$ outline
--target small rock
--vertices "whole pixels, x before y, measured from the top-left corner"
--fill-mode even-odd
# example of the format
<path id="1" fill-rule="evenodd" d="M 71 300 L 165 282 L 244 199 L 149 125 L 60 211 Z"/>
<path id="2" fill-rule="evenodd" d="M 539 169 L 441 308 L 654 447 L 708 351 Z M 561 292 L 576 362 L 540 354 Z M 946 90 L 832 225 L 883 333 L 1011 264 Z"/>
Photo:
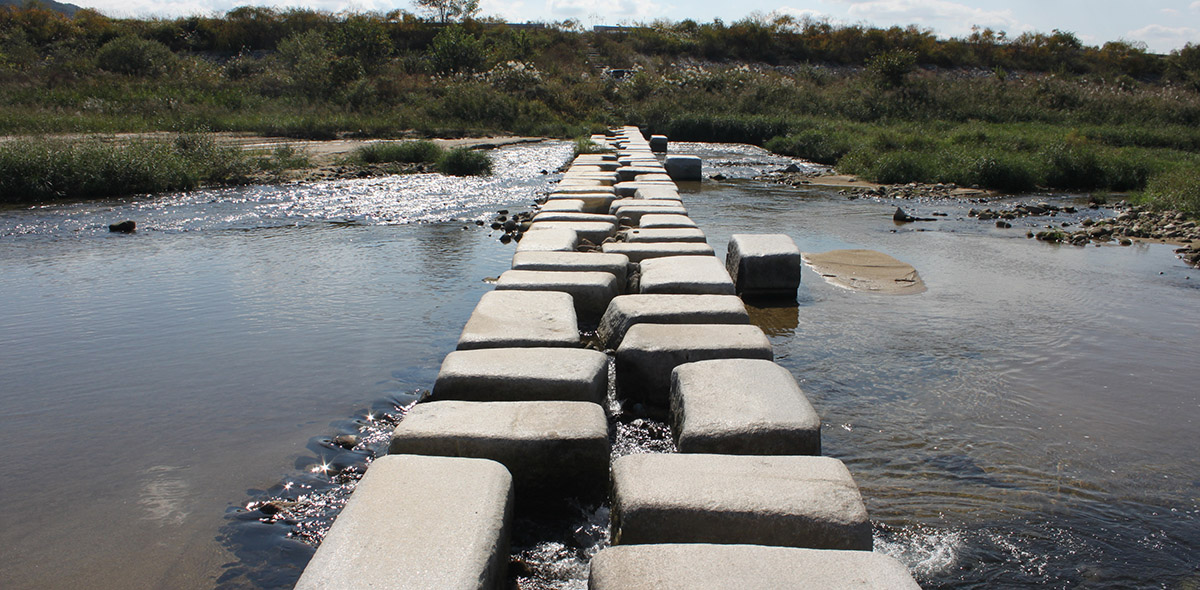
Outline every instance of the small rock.
<path id="1" fill-rule="evenodd" d="M 897 207 L 893 215 L 893 220 L 897 222 L 902 222 L 902 223 L 915 221 L 914 217 L 908 214 L 901 208 Z"/>
<path id="2" fill-rule="evenodd" d="M 338 446 L 347 449 L 352 449 L 359 444 L 361 438 L 357 435 L 349 434 L 342 434 L 333 438 L 332 442 Z"/>
<path id="3" fill-rule="evenodd" d="M 998 220 L 995 224 L 996 228 L 1007 229 L 1012 227 L 1011 223 L 1002 220 Z"/>
<path id="4" fill-rule="evenodd" d="M 113 233 L 136 233 L 136 222 L 131 220 L 127 220 L 119 223 L 109 225 L 109 231 Z"/>

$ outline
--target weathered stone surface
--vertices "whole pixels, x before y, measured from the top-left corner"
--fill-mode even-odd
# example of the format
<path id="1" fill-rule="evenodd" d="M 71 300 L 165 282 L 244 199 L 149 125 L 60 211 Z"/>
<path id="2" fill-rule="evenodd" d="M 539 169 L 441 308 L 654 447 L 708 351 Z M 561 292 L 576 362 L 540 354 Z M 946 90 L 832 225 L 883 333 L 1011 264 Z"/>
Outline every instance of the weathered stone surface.
<path id="1" fill-rule="evenodd" d="M 872 550 L 872 530 L 857 485 L 841 461 L 829 457 L 680 454 L 632 454 L 613 461 L 612 533 L 614 545 L 685 543 L 743 544 L 868 551 Z"/>
<path id="2" fill-rule="evenodd" d="M 921 590 L 902 563 L 884 554 L 864 551 L 822 550 L 769 546 L 688 543 L 684 544 L 628 545 L 606 547 L 592 559 L 588 590 L 729 590 L 734 589 Z"/>
<path id="3" fill-rule="evenodd" d="M 547 291 L 493 291 L 484 294 L 465 325 L 457 345 L 458 351 L 485 348 L 536 347 L 580 347 L 577 317 L 571 295 L 566 293 Z"/>
<path id="4" fill-rule="evenodd" d="M 626 204 L 613 212 L 618 218 L 620 223 L 634 227 L 640 226 L 640 221 L 643 216 L 649 214 L 666 214 L 687 215 L 687 210 L 683 207 L 675 204 L 671 201 L 658 201 L 646 200 L 642 203 L 636 204 Z M 648 203 L 668 203 L 665 205 L 651 205 Z"/>
<path id="5" fill-rule="evenodd" d="M 510 270 L 501 274 L 495 285 L 497 291 L 517 290 L 522 291 L 558 291 L 569 294 L 573 300 L 578 320 L 583 323 L 593 325 L 597 323 L 612 299 L 620 294 L 615 275 L 606 272 L 586 271 L 560 271 Z"/>
<path id="6" fill-rule="evenodd" d="M 610 205 L 609 213 L 616 215 L 621 208 L 634 206 L 639 207 L 664 207 L 668 208 L 679 207 L 683 207 L 683 202 L 677 199 L 673 200 L 669 199 L 640 199 L 633 197 L 625 197 L 613 201 Z"/>
<path id="7" fill-rule="evenodd" d="M 658 153 L 664 153 L 668 151 L 668 137 L 664 135 L 652 135 L 649 140 L 649 144 L 652 151 Z"/>
<path id="8" fill-rule="evenodd" d="M 613 187 L 613 181 L 589 178 L 563 178 L 555 189 L 556 192 L 566 192 L 569 190 L 581 191 L 583 189 L 595 190 L 604 187 Z"/>
<path id="9" fill-rule="evenodd" d="M 559 185 L 554 188 L 554 194 L 575 193 L 615 193 L 613 187 L 600 185 L 572 186 L 567 186 Z"/>
<path id="10" fill-rule="evenodd" d="M 620 296 L 613 299 L 603 316 L 596 333 L 606 348 L 617 349 L 629 328 L 640 323 L 663 324 L 724 324 L 745 325 L 751 323 L 746 309 L 740 298 L 728 295 L 647 295 L 637 294 Z"/>
<path id="11" fill-rule="evenodd" d="M 668 408 L 671 371 L 681 364 L 703 360 L 726 358 L 752 358 L 773 360 L 772 348 L 765 334 L 757 327 L 750 325 L 702 324 L 659 324 L 639 323 L 628 329 L 621 343 L 616 350 L 617 390 L 621 398 L 659 408 Z"/>
<path id="12" fill-rule="evenodd" d="M 394 430 L 388 454 L 417 454 L 483 458 L 498 461 L 511 471 L 517 503 L 525 505 L 532 501 L 553 501 L 579 496 L 591 499 L 603 496 L 607 491 L 610 452 L 607 421 L 602 407 L 596 403 L 561 401 L 495 402 L 433 401 L 415 405 Z"/>
<path id="13" fill-rule="evenodd" d="M 624 232 L 624 241 L 631 242 L 706 242 L 706 237 L 703 231 L 695 227 L 689 228 L 650 228 L 645 226 L 645 217 L 655 217 L 651 216 L 643 216 L 639 222 L 639 227 Z"/>
<path id="14" fill-rule="evenodd" d="M 685 215 L 673 214 L 643 214 L 639 221 L 639 227 L 643 229 L 691 228 L 698 228 L 697 224 L 689 217 Z"/>
<path id="15" fill-rule="evenodd" d="M 617 158 L 616 153 L 598 153 L 594 154 L 580 154 L 572 161 L 577 164 L 594 164 L 608 162 L 615 162 Z"/>
<path id="16" fill-rule="evenodd" d="M 726 266 L 735 283 L 737 292 L 748 296 L 794 298 L 801 281 L 801 252 L 790 237 L 784 234 L 733 234 L 728 245 Z"/>
<path id="17" fill-rule="evenodd" d="M 674 184 L 671 177 L 664 172 L 647 173 L 642 173 L 635 176 L 632 180 L 643 183 L 658 182 L 666 183 L 667 182 Z M 636 198 L 637 190 L 643 190 L 640 188 L 634 191 L 634 195 Z"/>
<path id="18" fill-rule="evenodd" d="M 702 178 L 702 162 L 699 157 L 690 155 L 672 155 L 665 158 L 664 166 L 671 178 L 677 181 L 700 181 Z"/>
<path id="19" fill-rule="evenodd" d="M 583 201 L 584 205 L 584 211 L 590 213 L 609 213 L 611 205 L 616 198 L 613 193 L 601 192 L 572 192 L 570 193 L 554 193 L 547 196 L 547 202 L 568 199 L 574 199 Z"/>
<path id="20" fill-rule="evenodd" d="M 733 283 L 721 262 L 715 256 L 677 256 L 675 257 L 663 257 L 645 260 L 641 263 L 640 294 L 702 294 L 735 295 Z"/>
<path id="21" fill-rule="evenodd" d="M 820 418 L 789 371 L 773 362 L 755 359 L 720 359 L 683 364 L 674 369 L 671 379 L 671 414 L 672 430 L 679 452 L 700 453 L 764 455 L 817 455 L 821 453 Z"/>
<path id="22" fill-rule="evenodd" d="M 608 380 L 608 356 L 596 350 L 561 348 L 499 348 L 450 352 L 444 359 L 432 392 L 432 400 L 487 401 L 583 401 L 601 403 L 606 396 Z"/>
<path id="23" fill-rule="evenodd" d="M 626 181 L 624 182 L 619 182 L 613 185 L 614 192 L 619 196 L 626 197 L 633 197 L 638 189 L 649 187 L 676 187 L 673 181 Z"/>
<path id="24" fill-rule="evenodd" d="M 631 262 L 641 262 L 649 259 L 667 256 L 700 255 L 713 255 L 713 249 L 707 243 L 679 242 L 653 242 L 641 243 L 619 242 L 609 242 L 602 245 L 602 251 L 606 253 L 622 254 L 627 256 Z"/>
<path id="25" fill-rule="evenodd" d="M 633 197 L 639 199 L 659 199 L 680 200 L 680 195 L 677 187 L 660 184 L 649 186 L 641 187 L 636 190 Z"/>
<path id="26" fill-rule="evenodd" d="M 574 230 L 562 228 L 546 228 L 535 231 L 525 232 L 518 243 L 516 250 L 520 252 L 533 251 L 575 251 L 579 243 L 579 237 Z"/>
<path id="27" fill-rule="evenodd" d="M 610 223 L 615 226 L 618 220 L 616 216 L 604 214 L 592 213 L 564 212 L 552 211 L 542 211 L 533 216 L 533 222 L 555 221 L 584 222 L 601 222 Z"/>
<path id="28" fill-rule="evenodd" d="M 547 230 L 569 230 L 574 232 L 579 240 L 586 240 L 594 244 L 599 244 L 609 237 L 615 235 L 617 228 L 616 223 L 595 221 L 535 221 L 531 226 L 527 234 Z"/>
<path id="29" fill-rule="evenodd" d="M 381 457 L 373 461 L 294 587 L 300 590 L 323 590 L 368 588 L 416 590 L 499 590 L 505 587 L 512 509 L 512 478 L 504 466 L 491 460 L 398 455 Z"/>
<path id="30" fill-rule="evenodd" d="M 654 165 L 644 164 L 629 166 L 625 166 L 618 168 L 616 172 L 618 180 L 622 182 L 635 180 L 639 175 L 648 174 L 659 174 L 664 173 L 665 169 L 656 163 Z M 668 176 L 667 180 L 670 180 Z"/>
<path id="31" fill-rule="evenodd" d="M 618 290 L 623 293 L 625 289 L 629 264 L 629 258 L 622 254 L 609 254 L 598 252 L 518 252 L 513 257 L 512 266 L 514 270 L 561 271 L 593 271 L 610 273 L 616 278 Z"/>
<path id="32" fill-rule="evenodd" d="M 540 210 L 543 212 L 584 212 L 585 204 L 583 200 L 575 199 L 561 199 L 548 201 L 542 205 Z"/>

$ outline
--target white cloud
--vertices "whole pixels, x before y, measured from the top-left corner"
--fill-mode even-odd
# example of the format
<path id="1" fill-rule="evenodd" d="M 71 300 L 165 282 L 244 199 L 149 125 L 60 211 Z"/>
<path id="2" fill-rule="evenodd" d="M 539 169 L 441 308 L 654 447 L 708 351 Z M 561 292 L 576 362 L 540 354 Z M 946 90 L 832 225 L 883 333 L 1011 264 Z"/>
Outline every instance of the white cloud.
<path id="1" fill-rule="evenodd" d="M 647 20 L 661 17 L 674 7 L 661 5 L 650 1 L 628 0 L 611 0 L 601 4 L 593 0 L 547 0 L 546 6 L 552 18 L 571 18 L 595 21 L 609 21 L 625 19 L 634 20 Z"/>
<path id="2" fill-rule="evenodd" d="M 1192 10 L 1196 11 L 1200 11 L 1200 0 L 1199 0 L 1192 2 L 1189 7 Z"/>
<path id="3" fill-rule="evenodd" d="M 970 33 L 973 25 L 1012 32 L 1031 29 L 1014 17 L 1011 10 L 987 10 L 945 0 L 840 0 L 850 5 L 847 10 L 851 17 L 867 21 L 880 26 L 912 24 L 933 28 L 943 35 L 962 36 Z"/>
<path id="4" fill-rule="evenodd" d="M 494 16 L 502 18 L 507 22 L 518 22 L 526 20 L 524 9 L 524 2 L 514 2 L 502 0 L 480 0 L 480 14 L 487 16 Z"/>
<path id="5" fill-rule="evenodd" d="M 1153 24 L 1129 32 L 1124 36 L 1128 39 L 1145 42 L 1151 51 L 1161 53 L 1167 53 L 1174 49 L 1181 48 L 1189 43 L 1200 43 L 1200 30 L 1190 27 L 1171 27 L 1157 24 Z M 1199 1 L 1192 5 L 1200 5 Z"/>
<path id="6" fill-rule="evenodd" d="M 814 9 L 801 9 L 788 6 L 784 6 L 774 11 L 772 14 L 783 15 L 789 16 L 799 21 L 805 20 L 822 21 L 832 20 L 830 15 Z"/>

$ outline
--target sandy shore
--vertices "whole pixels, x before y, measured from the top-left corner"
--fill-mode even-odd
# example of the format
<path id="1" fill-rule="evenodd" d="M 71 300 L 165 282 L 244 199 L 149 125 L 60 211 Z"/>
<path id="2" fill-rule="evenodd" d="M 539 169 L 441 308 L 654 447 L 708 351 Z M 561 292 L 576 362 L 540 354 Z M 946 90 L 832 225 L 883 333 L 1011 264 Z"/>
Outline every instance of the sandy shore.
<path id="1" fill-rule="evenodd" d="M 822 253 L 803 253 L 803 260 L 829 283 L 852 290 L 891 295 L 915 294 L 928 290 L 915 268 L 888 255 L 872 250 L 854 249 L 852 250 L 838 250 Z"/>

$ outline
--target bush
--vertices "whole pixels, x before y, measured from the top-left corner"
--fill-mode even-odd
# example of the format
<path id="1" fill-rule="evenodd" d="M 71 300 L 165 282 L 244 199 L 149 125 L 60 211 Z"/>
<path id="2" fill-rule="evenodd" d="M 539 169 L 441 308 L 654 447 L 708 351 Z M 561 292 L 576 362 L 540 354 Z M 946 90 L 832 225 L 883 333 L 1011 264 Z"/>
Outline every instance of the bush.
<path id="1" fill-rule="evenodd" d="M 986 188 L 999 190 L 1010 193 L 1027 192 L 1037 188 L 1037 174 L 1031 162 L 1003 154 L 985 154 L 974 158 L 964 167 L 964 175 L 957 183 L 969 186 L 976 185 Z"/>
<path id="2" fill-rule="evenodd" d="M 438 170 L 442 173 L 457 176 L 486 175 L 492 173 L 492 163 L 490 158 L 487 154 L 464 147 L 452 149 L 444 154 L 438 162 Z"/>
<path id="3" fill-rule="evenodd" d="M 785 136 L 777 136 L 766 142 L 765 148 L 774 153 L 803 158 L 820 164 L 833 165 L 852 149 L 849 142 L 827 131 L 811 129 L 796 134 Z"/>
<path id="4" fill-rule="evenodd" d="M 442 29 L 433 40 L 429 50 L 429 58 L 434 70 L 441 74 L 468 73 L 483 69 L 485 58 L 485 52 L 482 42 L 475 36 L 466 32 L 460 25 L 452 25 Z"/>
<path id="5" fill-rule="evenodd" d="M 392 143 L 376 142 L 357 148 L 352 155 L 353 159 L 366 163 L 387 163 L 392 162 L 415 163 L 435 163 L 443 156 L 443 150 L 432 141 L 420 140 Z"/>
<path id="6" fill-rule="evenodd" d="M 123 36 L 112 40 L 101 47 L 97 54 L 97 64 L 101 69 L 116 73 L 134 76 L 153 77 L 165 74 L 174 65 L 176 58 L 169 48 L 159 42 L 132 36 Z"/>
<path id="7" fill-rule="evenodd" d="M 672 118 L 667 124 L 666 135 L 677 141 L 705 141 L 712 142 L 761 144 L 770 138 L 788 134 L 789 124 L 781 118 L 753 115 L 717 115 L 690 113 Z"/>
<path id="8" fill-rule="evenodd" d="M 1137 196 L 1139 200 L 1159 209 L 1170 209 L 1180 211 L 1193 218 L 1200 217 L 1200 170 L 1193 163 L 1167 172 L 1161 173 L 1150 178 L 1145 191 Z"/>
<path id="9" fill-rule="evenodd" d="M 574 155 L 602 153 L 609 151 L 597 144 L 589 137 L 578 137 L 574 143 Z"/>

